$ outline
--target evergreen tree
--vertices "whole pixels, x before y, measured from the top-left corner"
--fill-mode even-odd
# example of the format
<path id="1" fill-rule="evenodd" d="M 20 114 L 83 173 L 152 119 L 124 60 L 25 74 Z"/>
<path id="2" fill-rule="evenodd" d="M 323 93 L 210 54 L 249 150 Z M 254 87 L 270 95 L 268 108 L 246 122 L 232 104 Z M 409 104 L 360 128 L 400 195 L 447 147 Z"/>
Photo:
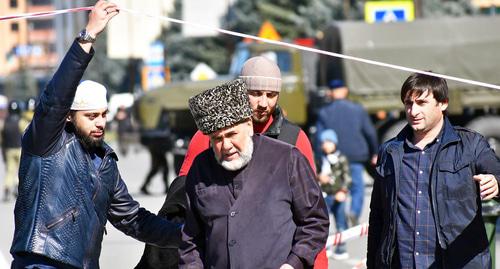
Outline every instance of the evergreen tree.
<path id="1" fill-rule="evenodd" d="M 284 40 L 289 42 L 298 37 L 314 37 L 318 31 L 322 30 L 331 22 L 337 20 L 364 20 L 364 1 L 360 0 L 237 0 L 223 19 L 222 28 L 234 31 L 253 35 L 257 35 L 263 21 L 270 21 Z M 224 35 L 214 37 L 194 38 L 186 38 L 181 36 L 180 25 L 173 24 L 162 36 L 167 48 L 167 62 L 171 68 L 173 79 L 179 79 L 186 78 L 197 63 L 203 62 L 209 65 L 219 74 L 227 73 L 230 61 L 230 57 L 237 42 L 241 41 L 240 38 Z M 477 13 L 468 0 L 445 1 L 441 0 L 420 0 L 422 4 L 422 17 L 460 16 L 473 14 Z M 181 0 L 176 0 L 174 12 L 168 16 L 181 19 Z"/>
<path id="2" fill-rule="evenodd" d="M 455 17 L 478 14 L 478 10 L 472 6 L 471 1 L 469 0 L 441 1 L 443 0 L 428 0 L 424 1 L 420 0 L 422 1 L 422 17 L 425 18 Z"/>
<path id="3" fill-rule="evenodd" d="M 166 61 L 171 70 L 172 81 L 188 79 L 190 73 L 198 63 L 204 62 L 212 68 L 219 74 L 227 73 L 230 60 L 230 52 L 231 48 L 227 46 L 227 36 L 203 37 L 193 37 L 187 38 L 182 36 L 181 31 L 181 25 L 173 23 L 169 29 L 165 29 L 161 36 L 161 41 L 165 44 L 166 50 Z M 182 0 L 175 0 L 173 12 L 168 16 L 172 18 L 181 19 Z"/>

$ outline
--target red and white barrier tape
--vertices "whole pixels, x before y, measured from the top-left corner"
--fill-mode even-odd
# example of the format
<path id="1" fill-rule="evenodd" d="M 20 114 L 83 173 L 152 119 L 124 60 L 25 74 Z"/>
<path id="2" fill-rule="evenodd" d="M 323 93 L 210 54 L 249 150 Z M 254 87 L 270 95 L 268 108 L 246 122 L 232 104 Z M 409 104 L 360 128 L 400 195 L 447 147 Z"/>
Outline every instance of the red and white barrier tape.
<path id="1" fill-rule="evenodd" d="M 350 228 L 340 233 L 337 233 L 329 236 L 327 240 L 326 247 L 329 247 L 338 245 L 342 243 L 366 236 L 368 235 L 368 230 L 369 226 L 367 223 L 363 223 L 363 224 Z"/>
<path id="2" fill-rule="evenodd" d="M 366 268 L 366 263 L 367 259 L 365 257 L 364 259 L 360 261 L 353 267 L 351 268 L 354 269 L 359 269 Z"/>
<path id="3" fill-rule="evenodd" d="M 460 82 L 485 87 L 500 90 L 500 86 L 488 83 L 467 79 L 442 74 L 429 72 L 412 68 L 356 57 L 307 47 L 280 41 L 272 40 L 255 36 L 227 30 L 219 28 L 210 27 L 200 24 L 182 20 L 170 18 L 166 16 L 153 15 L 125 8 L 120 7 L 120 10 L 136 16 L 143 16 L 174 23 L 182 24 L 205 29 L 229 35 L 241 37 L 281 46 L 288 47 L 311 52 L 330 56 L 369 64 L 414 73 L 418 73 L 441 78 Z M 83 7 L 81 8 L 77 8 L 44 12 L 19 14 L 19 15 L 8 16 L 0 17 L 0 21 L 5 20 L 9 20 L 25 18 L 30 18 L 55 15 L 92 9 L 92 7 Z"/>
<path id="4" fill-rule="evenodd" d="M 18 14 L 6 16 L 0 16 L 0 21 L 7 20 L 13 20 L 26 19 L 39 17 L 52 16 L 62 14 L 78 12 L 83 11 L 88 11 L 93 9 L 93 5 L 89 7 L 84 7 L 67 9 L 50 11 L 39 12 L 27 13 Z"/>

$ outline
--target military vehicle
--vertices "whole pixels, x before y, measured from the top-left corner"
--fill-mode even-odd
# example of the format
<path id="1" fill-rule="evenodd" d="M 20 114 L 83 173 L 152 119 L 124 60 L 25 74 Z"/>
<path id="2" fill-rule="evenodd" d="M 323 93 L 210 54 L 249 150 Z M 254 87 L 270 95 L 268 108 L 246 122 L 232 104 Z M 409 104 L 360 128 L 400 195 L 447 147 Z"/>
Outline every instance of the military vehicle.
<path id="1" fill-rule="evenodd" d="M 290 120 L 304 127 L 313 126 L 315 119 L 315 113 L 325 101 L 322 94 L 332 79 L 343 79 L 350 88 L 350 98 L 360 103 L 369 111 L 378 129 L 381 140 L 394 136 L 404 125 L 404 113 L 399 94 L 401 85 L 410 73 L 402 71 L 300 51 L 296 49 L 266 44 L 247 44 L 241 43 L 234 53 L 229 75 L 219 77 L 215 80 L 191 82 L 175 82 L 145 93 L 136 103 L 138 119 L 144 129 L 155 129 L 161 111 L 168 111 L 172 132 L 180 139 L 177 145 L 180 149 L 196 129 L 188 109 L 188 98 L 197 93 L 235 78 L 245 60 L 252 56 L 263 54 L 276 60 L 282 71 L 283 79 L 283 87 L 279 102 Z M 405 23 L 367 24 L 363 22 L 337 22 L 327 27 L 316 44 L 323 50 L 424 70 L 500 85 L 500 54 L 497 50 L 500 46 L 500 37 L 497 33 L 500 25 L 500 17 L 465 17 L 463 18 L 429 19 Z M 448 81 L 450 90 L 450 105 L 447 112 L 453 123 L 462 125 L 478 131 L 487 137 L 492 146 L 499 145 L 500 137 L 500 90 L 496 90 L 452 81 Z M 384 118 L 379 115 L 390 115 Z"/>

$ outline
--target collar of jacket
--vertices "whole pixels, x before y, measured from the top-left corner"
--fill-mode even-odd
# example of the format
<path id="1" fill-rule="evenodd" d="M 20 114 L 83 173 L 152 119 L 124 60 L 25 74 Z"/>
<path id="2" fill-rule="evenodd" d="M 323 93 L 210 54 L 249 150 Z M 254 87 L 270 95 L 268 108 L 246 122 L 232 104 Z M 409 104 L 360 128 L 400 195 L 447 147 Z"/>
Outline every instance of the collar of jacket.
<path id="1" fill-rule="evenodd" d="M 285 119 L 282 113 L 282 112 L 281 108 L 277 105 L 273 114 L 273 121 L 269 127 L 263 134 L 263 135 L 273 137 L 273 136 L 277 136 L 281 133 L 281 128 Z"/>
<path id="2" fill-rule="evenodd" d="M 450 122 L 448 118 L 444 115 L 444 124 L 442 138 L 441 142 L 443 147 L 451 143 L 452 143 L 460 141 L 460 137 L 459 136 L 456 132 L 453 126 Z M 406 138 L 411 136 L 412 128 L 407 124 L 402 130 L 396 137 L 396 141 L 402 143 L 404 142 Z"/>
<path id="3" fill-rule="evenodd" d="M 104 142 L 103 142 L 102 146 L 103 150 L 104 148 L 105 154 L 104 156 L 108 156 L 109 154 L 113 159 L 114 157 L 115 161 L 118 161 L 118 159 L 117 155 L 111 147 Z"/>

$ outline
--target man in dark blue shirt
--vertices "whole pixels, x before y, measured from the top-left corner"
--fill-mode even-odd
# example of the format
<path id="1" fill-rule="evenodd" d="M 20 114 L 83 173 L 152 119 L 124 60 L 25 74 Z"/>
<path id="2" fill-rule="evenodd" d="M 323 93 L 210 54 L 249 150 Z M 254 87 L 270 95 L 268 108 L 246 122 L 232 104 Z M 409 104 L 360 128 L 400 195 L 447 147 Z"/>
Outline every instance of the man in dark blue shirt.
<path id="1" fill-rule="evenodd" d="M 500 161 L 483 137 L 479 134 L 464 128 L 452 126 L 445 115 L 448 104 L 448 87 L 444 79 L 422 74 L 413 74 L 404 83 L 401 90 L 401 99 L 404 104 L 408 124 L 397 136 L 384 144 L 381 148 L 378 159 L 377 170 L 371 202 L 370 223 L 367 264 L 368 268 L 491 268 L 491 259 L 488 247 L 488 242 L 481 214 L 481 200 L 490 199 L 498 195 L 498 178 L 500 178 Z"/>
<path id="2" fill-rule="evenodd" d="M 352 178 L 352 183 L 350 188 L 351 202 L 351 207 L 348 213 L 349 219 L 352 225 L 357 225 L 360 216 L 362 212 L 364 196 L 364 181 L 363 176 L 365 163 L 370 162 L 374 165 L 375 163 L 378 146 L 376 131 L 366 111 L 362 106 L 347 99 L 348 95 L 348 89 L 341 80 L 332 80 L 329 85 L 331 89 L 329 93 L 333 101 L 319 111 L 317 125 L 317 133 L 320 134 L 327 129 L 333 129 L 338 135 L 338 149 L 347 157 Z"/>

